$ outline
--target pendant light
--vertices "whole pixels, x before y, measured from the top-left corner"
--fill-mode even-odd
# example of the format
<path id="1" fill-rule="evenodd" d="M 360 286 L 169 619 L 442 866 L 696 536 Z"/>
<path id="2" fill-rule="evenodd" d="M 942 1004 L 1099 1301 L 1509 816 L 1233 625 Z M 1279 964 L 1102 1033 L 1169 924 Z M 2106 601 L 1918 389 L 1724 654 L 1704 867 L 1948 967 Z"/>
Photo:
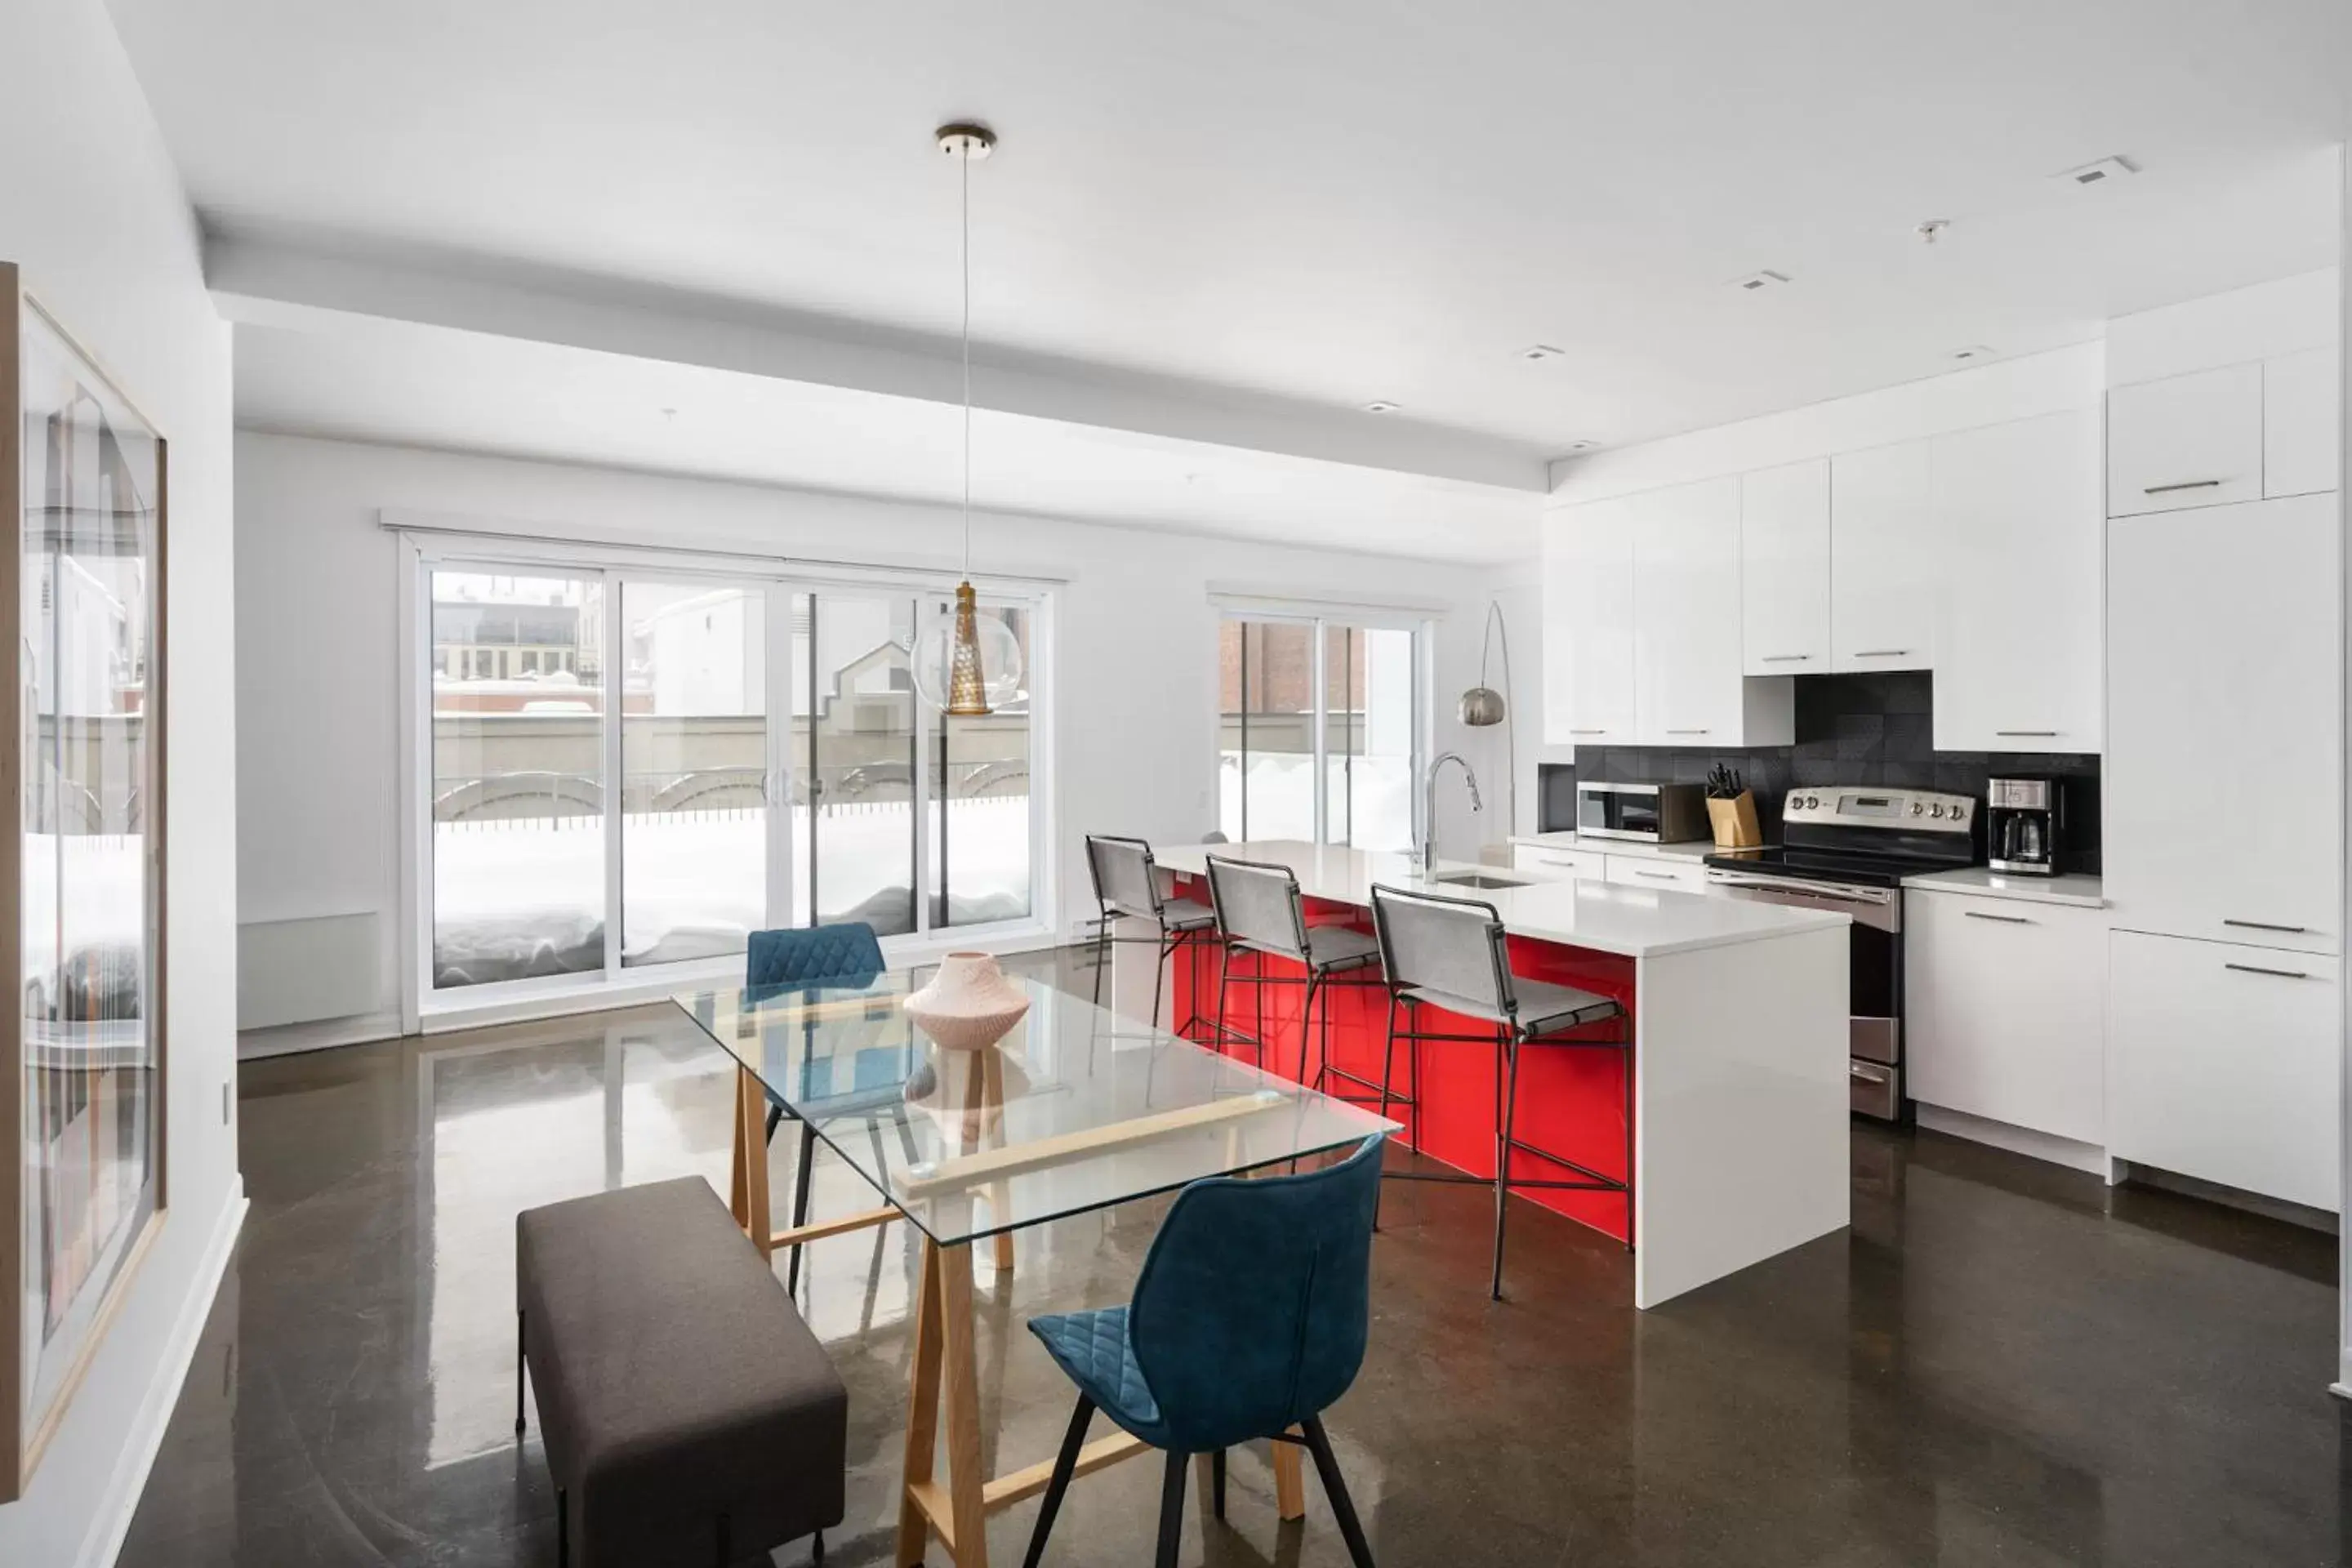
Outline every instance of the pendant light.
<path id="1" fill-rule="evenodd" d="M 940 151 L 959 163 L 962 188 L 961 313 L 963 580 L 956 587 L 952 612 L 941 615 L 917 640 L 912 649 L 914 682 L 922 697 L 950 717 L 985 717 L 1020 692 L 1024 670 L 1021 646 L 1009 626 L 999 617 L 980 616 L 970 577 L 971 526 L 971 459 L 970 174 L 971 163 L 988 157 L 997 140 L 990 129 L 973 122 L 943 125 L 935 135 Z"/>
<path id="2" fill-rule="evenodd" d="M 1507 723 L 1508 771 L 1507 778 L 1509 832 L 1518 831 L 1516 815 L 1516 725 L 1505 693 L 1487 684 L 1488 658 L 1500 637 L 1503 682 L 1507 689 L 1511 684 L 1507 634 L 1499 600 L 1490 600 L 1482 652 L 1479 684 L 1463 693 L 1458 703 L 1458 718 L 1465 726 L 1486 728 Z"/>

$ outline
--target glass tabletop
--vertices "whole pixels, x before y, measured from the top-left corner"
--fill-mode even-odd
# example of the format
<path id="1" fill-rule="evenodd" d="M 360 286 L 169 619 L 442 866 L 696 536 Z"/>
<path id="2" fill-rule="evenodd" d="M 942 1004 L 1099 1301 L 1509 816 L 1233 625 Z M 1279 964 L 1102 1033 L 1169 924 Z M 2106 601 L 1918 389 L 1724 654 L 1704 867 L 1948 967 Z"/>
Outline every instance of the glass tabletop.
<path id="1" fill-rule="evenodd" d="M 894 972 L 860 987 L 738 987 L 679 994 L 673 1001 L 780 1101 L 934 1240 L 950 1245 L 1351 1144 L 1398 1124 L 1024 977 L 1031 1009 L 995 1047 L 950 1050 L 929 1038 L 905 1011 L 910 977 Z"/>

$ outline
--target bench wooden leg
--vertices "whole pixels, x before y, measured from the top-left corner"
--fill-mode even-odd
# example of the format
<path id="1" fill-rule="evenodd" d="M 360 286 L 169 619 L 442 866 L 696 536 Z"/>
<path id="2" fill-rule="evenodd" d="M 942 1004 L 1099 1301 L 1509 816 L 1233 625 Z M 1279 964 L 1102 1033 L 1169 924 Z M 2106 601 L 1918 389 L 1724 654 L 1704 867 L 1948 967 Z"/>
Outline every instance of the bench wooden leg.
<path id="1" fill-rule="evenodd" d="M 1276 1482 L 1278 1516 L 1282 1521 L 1295 1521 L 1305 1518 L 1306 1503 L 1303 1478 L 1304 1458 L 1299 1443 L 1277 1440 L 1272 1443 L 1272 1463 Z M 1293 1436 L 1303 1436 L 1297 1426 L 1290 1429 Z"/>

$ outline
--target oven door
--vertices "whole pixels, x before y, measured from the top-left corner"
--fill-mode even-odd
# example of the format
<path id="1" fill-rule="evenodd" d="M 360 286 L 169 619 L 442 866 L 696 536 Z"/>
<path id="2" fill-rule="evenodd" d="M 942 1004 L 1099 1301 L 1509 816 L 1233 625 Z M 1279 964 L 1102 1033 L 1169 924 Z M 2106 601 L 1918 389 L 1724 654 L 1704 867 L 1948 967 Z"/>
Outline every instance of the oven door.
<path id="1" fill-rule="evenodd" d="M 1709 891 L 1739 900 L 1830 910 L 1850 915 L 1850 1083 L 1852 1110 L 1884 1120 L 1899 1120 L 1904 1100 L 1901 1069 L 1901 897 L 1899 889 L 1821 883 L 1763 872 L 1709 868 Z"/>

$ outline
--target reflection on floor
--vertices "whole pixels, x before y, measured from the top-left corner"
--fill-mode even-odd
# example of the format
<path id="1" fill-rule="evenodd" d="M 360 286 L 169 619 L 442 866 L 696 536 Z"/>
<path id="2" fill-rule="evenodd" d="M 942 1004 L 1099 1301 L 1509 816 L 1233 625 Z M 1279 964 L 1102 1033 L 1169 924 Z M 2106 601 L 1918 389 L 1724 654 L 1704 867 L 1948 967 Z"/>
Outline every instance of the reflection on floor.
<path id="1" fill-rule="evenodd" d="M 1368 1369 L 1329 1425 L 1382 1564 L 2323 1564 L 2345 1562 L 2343 1408 L 2324 1392 L 2334 1360 L 2334 1240 L 2165 1194 L 2130 1190 L 1947 1139 L 1855 1126 L 1855 1226 L 1645 1315 L 1630 1309 L 1629 1260 L 1613 1243 L 1527 1205 L 1514 1215 L 1511 1302 L 1490 1306 L 1483 1289 L 1487 1212 L 1477 1190 L 1396 1184 L 1385 1198 Z M 120 1561 L 127 1567 L 552 1563 L 551 1492 L 535 1441 L 511 1436 L 514 1212 L 600 1186 L 698 1172 L 725 1185 L 730 1084 L 718 1052 L 661 1008 L 247 1064 L 242 1154 L 253 1212 Z M 915 1252 L 902 1226 L 817 1246 L 803 1306 L 852 1388 L 850 1520 L 830 1541 L 829 1563 L 887 1563 L 908 1352 L 906 1310 Z M 1023 1236 L 1013 1280 L 993 1291 L 982 1267 L 983 1417 L 1008 1466 L 1050 1455 L 1068 1415 L 1068 1388 L 1019 1325 L 1034 1312 L 1124 1298 L 1162 1207 L 1142 1204 Z M 1187 1523 L 1187 1564 L 1337 1564 L 1347 1559 L 1316 1487 L 1304 1526 L 1280 1526 L 1262 1456 L 1236 1457 L 1229 1521 Z M 1159 1468 L 1134 1463 L 1078 1483 L 1057 1526 L 1050 1563 L 1139 1564 L 1150 1557 Z M 845 1166 L 819 1165 L 818 1215 L 869 1203 Z M 996 1519 L 994 1559 L 1018 1563 L 1034 1511 L 1029 1505 Z"/>

